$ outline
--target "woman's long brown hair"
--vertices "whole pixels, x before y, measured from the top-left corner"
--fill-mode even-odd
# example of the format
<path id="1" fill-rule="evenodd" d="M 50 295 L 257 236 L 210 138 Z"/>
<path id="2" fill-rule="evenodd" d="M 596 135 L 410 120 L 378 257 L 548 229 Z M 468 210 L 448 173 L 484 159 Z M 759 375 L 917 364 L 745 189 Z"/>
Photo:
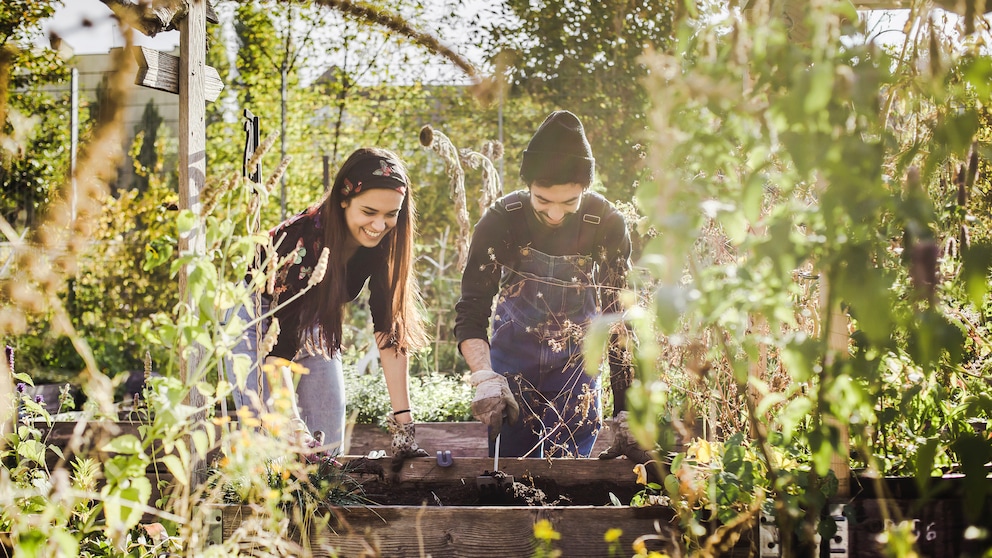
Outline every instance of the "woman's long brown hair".
<path id="1" fill-rule="evenodd" d="M 380 347 L 393 346 L 404 352 L 426 347 L 427 339 L 420 311 L 420 296 L 413 274 L 413 261 L 416 215 L 412 189 L 409 185 L 394 227 L 374 250 L 382 256 L 385 273 L 374 272 L 370 282 L 378 282 L 372 289 L 390 293 L 386 316 L 381 316 L 376 328 L 387 335 L 378 343 Z M 342 341 L 343 305 L 350 300 L 347 290 L 347 260 L 345 256 L 345 244 L 350 236 L 342 205 L 344 180 L 357 165 L 370 157 L 385 158 L 409 176 L 400 158 L 390 151 L 380 148 L 360 148 L 351 154 L 338 172 L 331 188 L 322 201 L 321 219 L 324 224 L 324 245 L 329 248 L 328 268 L 324 280 L 316 288 L 316 304 L 302 306 L 301 324 L 307 337 L 311 328 L 305 324 L 318 324 L 323 348 L 331 354 L 339 349 Z"/>

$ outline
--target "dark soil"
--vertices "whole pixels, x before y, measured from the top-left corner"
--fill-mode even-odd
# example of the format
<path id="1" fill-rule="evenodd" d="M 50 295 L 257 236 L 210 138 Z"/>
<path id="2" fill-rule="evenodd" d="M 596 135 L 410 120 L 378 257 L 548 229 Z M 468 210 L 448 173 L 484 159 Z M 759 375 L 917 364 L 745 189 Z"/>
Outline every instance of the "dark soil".
<path id="1" fill-rule="evenodd" d="M 617 502 L 627 505 L 639 488 L 635 485 L 622 485 L 600 482 L 581 485 L 560 486 L 555 479 L 529 476 L 520 478 L 513 478 L 500 471 L 494 473 L 488 471 L 476 478 L 466 478 L 454 483 L 429 483 L 391 482 L 389 471 L 376 462 L 370 461 L 364 463 L 352 462 L 348 472 L 362 485 L 364 495 L 371 503 L 380 505 L 443 506 L 561 506 L 590 505 L 611 505 L 615 503 L 611 496 L 615 496 Z"/>

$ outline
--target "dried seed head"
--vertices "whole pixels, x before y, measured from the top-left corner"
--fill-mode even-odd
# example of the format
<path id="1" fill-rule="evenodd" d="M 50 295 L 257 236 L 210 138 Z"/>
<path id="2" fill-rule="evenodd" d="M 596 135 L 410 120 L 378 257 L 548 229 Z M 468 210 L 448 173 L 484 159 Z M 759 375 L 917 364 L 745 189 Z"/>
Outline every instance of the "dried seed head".
<path id="1" fill-rule="evenodd" d="M 420 143 L 425 147 L 430 148 L 432 147 L 434 140 L 434 132 L 430 125 L 425 125 L 421 130 L 419 136 Z"/>
<path id="2" fill-rule="evenodd" d="M 321 282 L 326 272 L 329 255 L 329 249 L 325 246 L 322 251 L 314 270 L 308 282 L 308 287 L 313 287 Z"/>
<path id="3" fill-rule="evenodd" d="M 955 183 L 957 187 L 957 204 L 963 208 L 967 203 L 966 173 L 966 166 L 961 165 L 955 177 Z"/>
<path id="4" fill-rule="evenodd" d="M 276 277 L 276 258 L 270 258 L 267 273 L 266 289 L 266 293 L 271 296 L 273 295 L 275 287 Z"/>
<path id="5" fill-rule="evenodd" d="M 485 142 L 482 153 L 492 161 L 494 162 L 499 160 L 504 156 L 505 152 L 503 144 L 500 141 L 493 140 Z"/>
<path id="6" fill-rule="evenodd" d="M 262 355 L 267 355 L 274 347 L 278 338 L 280 331 L 279 321 L 278 318 L 273 318 L 260 346 L 259 345 L 259 350 Z"/>
<path id="7" fill-rule="evenodd" d="M 265 191 L 269 193 L 273 192 L 277 183 L 278 183 L 285 172 L 289 164 L 292 160 L 292 156 L 286 156 L 279 165 L 266 182 L 265 187 Z"/>

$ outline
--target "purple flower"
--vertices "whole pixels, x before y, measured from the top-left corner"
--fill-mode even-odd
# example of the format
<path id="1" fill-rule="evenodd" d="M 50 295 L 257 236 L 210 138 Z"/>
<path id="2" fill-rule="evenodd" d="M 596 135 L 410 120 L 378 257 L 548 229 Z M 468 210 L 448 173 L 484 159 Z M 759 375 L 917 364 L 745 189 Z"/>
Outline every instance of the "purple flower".
<path id="1" fill-rule="evenodd" d="M 21 394 L 25 393 L 27 389 L 27 385 L 23 382 L 19 382 L 16 386 L 16 391 Z"/>
<path id="2" fill-rule="evenodd" d="M 44 404 L 44 396 L 41 394 L 37 394 L 34 399 L 35 403 L 42 404 Z"/>

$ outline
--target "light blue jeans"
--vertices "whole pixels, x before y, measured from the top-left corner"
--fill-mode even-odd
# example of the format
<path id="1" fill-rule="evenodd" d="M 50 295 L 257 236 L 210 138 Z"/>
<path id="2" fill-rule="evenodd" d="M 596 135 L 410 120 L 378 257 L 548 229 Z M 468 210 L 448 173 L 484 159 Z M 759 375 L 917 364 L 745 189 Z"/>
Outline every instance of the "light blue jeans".
<path id="1" fill-rule="evenodd" d="M 310 371 L 299 377 L 296 393 L 301 416 L 311 433 L 323 432 L 325 436 L 324 444 L 332 454 L 340 453 L 344 439 L 346 402 L 343 372 L 340 351 L 331 357 L 310 354 L 306 349 L 301 349 L 293 360 Z M 245 390 L 256 391 L 260 387 L 257 349 L 259 340 L 268 328 L 269 320 L 265 320 L 258 326 L 247 327 L 233 353 L 246 355 L 252 360 Z M 234 385 L 233 399 L 236 407 L 251 406 L 251 400 L 238 386 L 231 361 L 227 360 L 225 366 L 228 380 Z M 269 397 L 268 379 L 263 373 L 260 400 L 264 403 Z M 254 320 L 246 307 L 241 307 L 237 314 L 246 324 Z M 268 302 L 259 297 L 258 304 L 259 311 L 263 314 L 267 312 Z"/>

